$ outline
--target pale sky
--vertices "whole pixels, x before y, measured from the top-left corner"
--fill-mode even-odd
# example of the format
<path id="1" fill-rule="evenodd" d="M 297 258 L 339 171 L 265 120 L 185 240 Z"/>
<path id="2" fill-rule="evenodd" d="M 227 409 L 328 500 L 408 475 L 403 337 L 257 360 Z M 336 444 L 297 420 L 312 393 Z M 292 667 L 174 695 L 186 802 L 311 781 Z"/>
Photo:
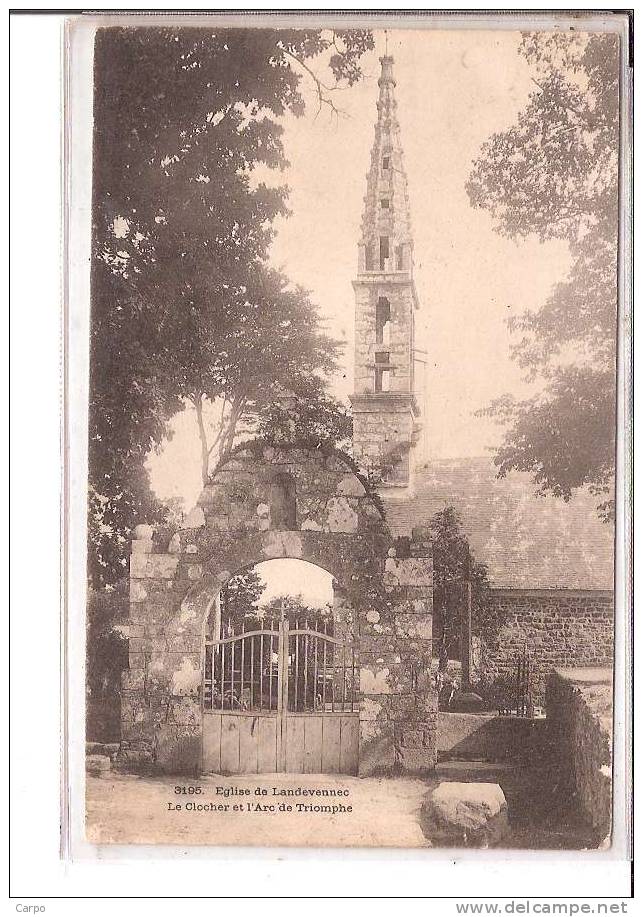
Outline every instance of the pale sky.
<path id="1" fill-rule="evenodd" d="M 566 242 L 508 241 L 494 232 L 489 214 L 471 209 L 464 186 L 480 147 L 490 134 L 512 125 L 534 87 L 525 60 L 517 54 L 520 34 L 506 31 L 389 30 L 388 49 L 395 59 L 396 95 L 409 187 L 414 236 L 415 277 L 422 309 L 417 314 L 417 346 L 428 351 L 422 458 L 431 459 L 482 455 L 501 438 L 495 424 L 474 413 L 505 392 L 520 396 L 528 392 L 518 367 L 508 358 L 511 339 L 504 322 L 508 316 L 542 304 L 554 284 L 565 277 L 569 264 Z M 366 78 L 354 87 L 335 93 L 334 100 L 347 116 L 335 120 L 325 108 L 316 118 L 315 96 L 307 91 L 307 114 L 301 118 L 285 117 L 284 145 L 291 168 L 274 179 L 289 184 L 291 217 L 280 221 L 271 259 L 294 281 L 308 289 L 319 307 L 331 334 L 347 342 L 343 370 L 335 382 L 335 392 L 344 398 L 352 389 L 354 302 L 351 281 L 356 274 L 359 227 L 376 115 L 378 58 L 384 51 L 384 33 L 376 33 L 376 51 L 363 60 Z M 161 497 L 183 496 L 188 510 L 200 492 L 199 451 L 193 414 L 187 411 L 175 420 L 175 436 L 161 453 L 149 461 L 153 487 Z M 422 367 L 418 367 L 418 388 L 422 378 Z"/>
<path id="2" fill-rule="evenodd" d="M 298 559 L 274 559 L 256 565 L 253 569 L 260 575 L 266 587 L 259 603 L 266 606 L 273 598 L 283 595 L 301 596 L 305 604 L 311 607 L 322 608 L 333 601 L 333 576 L 319 566 Z"/>

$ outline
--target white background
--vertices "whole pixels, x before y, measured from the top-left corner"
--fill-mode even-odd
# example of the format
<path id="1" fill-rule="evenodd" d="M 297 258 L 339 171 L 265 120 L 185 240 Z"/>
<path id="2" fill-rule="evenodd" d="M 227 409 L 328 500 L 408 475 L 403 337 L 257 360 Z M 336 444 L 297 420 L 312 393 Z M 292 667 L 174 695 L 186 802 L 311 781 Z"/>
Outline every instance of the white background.
<path id="1" fill-rule="evenodd" d="M 422 851 L 395 852 L 319 851 L 282 852 L 208 851 L 196 858 L 176 849 L 114 851 L 115 857 L 62 862 L 59 857 L 60 788 L 60 526 L 61 468 L 60 434 L 62 334 L 61 183 L 62 16 L 14 16 L 11 21 L 11 200 L 11 511 L 11 815 L 12 901 L 5 900 L 6 913 L 16 913 L 18 906 L 45 904 L 47 914 L 174 914 L 178 902 L 151 897 L 351 897 L 526 896 L 623 897 L 629 896 L 629 864 L 575 855 L 501 857 L 483 854 L 471 860 L 450 860 Z M 454 901 L 406 902 L 404 908 L 417 913 L 456 914 Z M 296 901 L 261 903 L 261 909 L 288 910 L 302 907 Z M 218 905 L 195 901 L 180 904 L 182 911 L 214 907 Z M 140 899 L 111 902 L 110 897 Z"/>

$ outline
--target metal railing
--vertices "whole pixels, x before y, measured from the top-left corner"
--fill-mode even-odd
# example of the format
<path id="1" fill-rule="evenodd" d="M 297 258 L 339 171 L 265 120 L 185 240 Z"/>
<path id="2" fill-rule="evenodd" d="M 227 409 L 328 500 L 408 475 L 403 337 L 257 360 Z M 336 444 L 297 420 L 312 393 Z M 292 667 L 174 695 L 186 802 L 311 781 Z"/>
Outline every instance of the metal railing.
<path id="1" fill-rule="evenodd" d="M 357 708 L 357 675 L 355 645 L 332 635 L 333 624 L 330 620 L 319 623 L 296 619 L 292 631 L 287 620 L 275 621 L 271 619 L 252 624 L 247 631 L 243 623 L 238 633 L 231 621 L 222 627 L 222 638 L 206 641 L 203 689 L 203 702 L 205 710 L 277 712 L 282 707 L 290 712 L 354 712 Z"/>
<path id="2" fill-rule="evenodd" d="M 533 716 L 532 681 L 532 658 L 525 647 L 520 655 L 516 658 L 516 671 L 515 675 L 516 691 L 516 715 L 522 717 Z"/>

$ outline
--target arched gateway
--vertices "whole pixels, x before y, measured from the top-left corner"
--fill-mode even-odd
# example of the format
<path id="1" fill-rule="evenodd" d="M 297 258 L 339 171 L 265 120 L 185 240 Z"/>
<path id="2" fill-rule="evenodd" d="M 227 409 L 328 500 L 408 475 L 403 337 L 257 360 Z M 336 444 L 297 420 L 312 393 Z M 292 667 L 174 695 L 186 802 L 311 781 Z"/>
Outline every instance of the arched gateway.
<path id="1" fill-rule="evenodd" d="M 392 540 L 376 502 L 350 467 L 348 458 L 334 451 L 253 443 L 234 453 L 203 490 L 197 506 L 177 533 L 140 525 L 135 532 L 130 565 L 129 671 L 124 672 L 122 706 L 122 759 L 134 766 L 153 766 L 166 773 L 306 771 L 358 773 L 423 772 L 435 765 L 436 700 L 431 683 L 432 566 L 430 541 L 419 531 L 412 540 Z M 242 568 L 277 558 L 293 558 L 313 563 L 332 574 L 341 598 L 340 627 L 331 633 L 317 624 L 287 621 L 255 628 L 254 633 L 207 632 L 211 609 L 228 581 Z M 268 654 L 261 642 L 273 642 Z"/>

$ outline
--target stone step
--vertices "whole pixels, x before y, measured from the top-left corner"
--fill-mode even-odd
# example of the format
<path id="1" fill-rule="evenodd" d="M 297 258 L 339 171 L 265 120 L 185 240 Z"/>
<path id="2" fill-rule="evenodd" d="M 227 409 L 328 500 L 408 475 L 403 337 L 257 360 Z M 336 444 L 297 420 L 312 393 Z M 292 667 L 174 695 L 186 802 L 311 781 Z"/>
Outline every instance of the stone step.
<path id="1" fill-rule="evenodd" d="M 450 774 L 454 774 L 454 779 L 461 779 L 466 775 L 471 775 L 469 779 L 476 779 L 474 775 L 480 775 L 479 780 L 488 779 L 490 774 L 513 773 L 520 765 L 509 761 L 493 762 L 482 760 L 470 760 L 448 759 L 438 761 L 435 771 L 437 777 L 443 777 Z"/>

